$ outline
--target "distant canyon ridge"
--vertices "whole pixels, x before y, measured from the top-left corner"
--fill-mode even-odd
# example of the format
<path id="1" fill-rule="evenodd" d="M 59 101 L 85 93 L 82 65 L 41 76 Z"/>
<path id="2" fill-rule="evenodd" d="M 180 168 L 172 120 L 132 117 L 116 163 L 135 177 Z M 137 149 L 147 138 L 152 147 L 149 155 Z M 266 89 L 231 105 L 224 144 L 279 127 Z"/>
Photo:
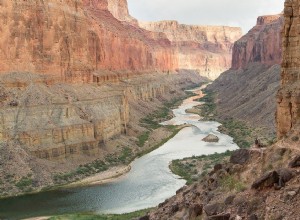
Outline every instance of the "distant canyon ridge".
<path id="1" fill-rule="evenodd" d="M 16 0 L 12 1 L 0 1 L 0 152 L 1 169 L 0 180 L 5 184 L 0 187 L 0 196 L 17 195 L 29 190 L 38 190 L 44 187 L 84 178 L 85 174 L 75 172 L 78 167 L 95 161 L 113 157 L 119 158 L 128 148 L 134 156 L 146 149 L 138 146 L 139 138 L 149 134 L 149 148 L 158 144 L 165 138 L 172 134 L 167 128 L 149 129 L 140 124 L 143 118 L 161 108 L 163 104 L 176 98 L 184 97 L 184 90 L 208 79 L 214 79 L 231 66 L 231 54 L 234 42 L 241 37 L 241 29 L 229 27 L 195 26 L 181 25 L 174 21 L 166 21 L 155 23 L 141 22 L 130 16 L 126 0 L 88 0 L 72 1 L 50 0 Z M 30 178 L 28 187 L 23 188 L 17 187 L 16 183 Z M 57 176 L 67 178 L 61 180 Z"/>
<path id="2" fill-rule="evenodd" d="M 46 76 L 49 81 L 82 82 L 95 82 L 111 80 L 154 71 L 170 72 L 182 69 L 196 70 L 200 75 L 215 80 L 220 74 L 231 67 L 231 54 L 234 42 L 242 36 L 241 28 L 217 26 L 198 26 L 182 25 L 175 21 L 149 22 L 139 22 L 128 14 L 127 0 L 98 0 L 64 1 L 55 0 L 37 1 L 33 0 L 27 1 L 16 0 L 18 1 L 1 1 L 0 8 L 1 39 L 0 44 L 0 73 L 15 72 L 26 72 L 42 74 Z"/>

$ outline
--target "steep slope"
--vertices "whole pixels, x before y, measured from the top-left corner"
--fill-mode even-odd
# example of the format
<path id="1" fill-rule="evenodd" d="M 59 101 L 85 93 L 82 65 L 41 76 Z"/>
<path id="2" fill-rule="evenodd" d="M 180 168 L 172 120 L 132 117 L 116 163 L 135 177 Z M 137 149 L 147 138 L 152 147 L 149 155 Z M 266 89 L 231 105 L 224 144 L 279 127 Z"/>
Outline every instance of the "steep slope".
<path id="1" fill-rule="evenodd" d="M 275 119 L 274 115 L 276 110 L 275 96 L 279 88 L 280 74 L 281 50 L 281 31 L 283 24 L 283 17 L 280 15 L 274 15 L 272 16 L 262 16 L 257 19 L 257 25 L 253 28 L 244 36 L 234 44 L 232 59 L 232 68 L 224 73 L 214 82 L 207 88 L 212 91 L 217 92 L 218 96 L 217 103 L 217 110 L 219 118 L 234 118 L 248 122 L 255 127 L 265 127 L 267 132 L 275 133 Z"/>
<path id="2" fill-rule="evenodd" d="M 163 128 L 148 130 L 140 125 L 140 119 L 162 107 L 164 102 L 185 96 L 184 89 L 204 80 L 202 78 L 188 71 L 184 74 L 176 72 L 178 65 L 177 56 L 169 41 L 164 34 L 147 31 L 138 27 L 128 13 L 126 0 L 118 1 L 94 0 L 69 1 L 51 0 L 41 1 L 37 0 L 0 1 L 0 34 L 0 158 L 0 196 L 7 196 L 41 189 L 46 186 L 69 182 L 120 164 L 129 163 L 129 158 L 120 160 L 122 154 L 134 156 L 156 145 L 164 138 L 170 136 L 172 132 Z M 144 148 L 138 146 L 139 136 L 145 133 L 149 134 L 150 143 Z M 95 164 L 105 166 L 95 169 L 86 164 Z M 161 135 L 156 139 L 152 138 L 156 132 Z M 119 162 L 108 159 L 112 157 Z M 86 166 L 82 173 L 82 166 Z"/>
<path id="3" fill-rule="evenodd" d="M 147 215 L 148 219 L 208 219 L 212 220 L 221 219 L 248 219 L 253 220 L 264 219 L 268 220 L 275 219 L 300 219 L 300 214 L 298 208 L 300 204 L 300 176 L 299 169 L 300 165 L 299 138 L 299 129 L 298 124 L 299 116 L 297 113 L 298 107 L 297 96 L 299 82 L 297 74 L 298 65 L 296 61 L 299 60 L 298 44 L 299 30 L 299 12 L 300 0 L 286 0 L 284 14 L 283 56 L 282 76 L 280 90 L 278 94 L 277 119 L 278 138 L 281 139 L 275 144 L 266 148 L 262 148 L 240 149 L 232 154 L 229 161 L 223 164 L 216 164 L 207 174 L 203 174 L 200 181 L 177 191 L 177 195 L 167 200 L 158 206 L 158 208 Z"/>
<path id="4" fill-rule="evenodd" d="M 214 80 L 223 72 L 231 67 L 231 56 L 233 43 L 241 37 L 242 33 L 240 28 L 220 26 L 197 26 L 180 24 L 176 21 L 161 21 L 159 22 L 139 22 L 139 26 L 151 31 L 165 33 L 167 37 L 171 42 L 174 48 L 178 49 L 178 55 L 179 69 L 192 69 L 197 71 L 200 75 L 208 78 Z"/>
<path id="5" fill-rule="evenodd" d="M 284 9 L 285 20 L 283 34 L 283 57 L 281 79 L 281 87 L 279 92 L 277 96 L 277 126 L 278 128 L 277 133 L 280 138 L 290 134 L 292 132 L 298 132 L 299 128 L 299 118 L 300 114 L 299 109 L 300 86 L 299 81 L 299 68 L 300 64 L 299 59 L 299 47 L 300 47 L 298 43 L 299 39 L 299 25 L 300 19 L 299 10 L 300 2 L 295 0 L 293 1 L 285 1 L 285 11 Z"/>
<path id="6" fill-rule="evenodd" d="M 57 0 L 37 1 L 21 1 L 5 1 L 1 3 L 0 8 L 1 39 L 0 44 L 1 73 L 10 72 L 23 72 L 40 73 L 49 76 L 49 80 L 75 82 L 93 82 L 93 77 L 103 70 L 116 71 L 126 71 L 130 74 L 145 71 L 159 70 L 164 71 L 174 71 L 177 67 L 177 59 L 169 41 L 161 35 L 148 32 L 129 23 L 119 21 L 111 13 L 120 18 L 127 19 L 128 15 L 127 2 L 123 1 L 116 2 L 103 0 L 91 1 L 61 1 Z"/>

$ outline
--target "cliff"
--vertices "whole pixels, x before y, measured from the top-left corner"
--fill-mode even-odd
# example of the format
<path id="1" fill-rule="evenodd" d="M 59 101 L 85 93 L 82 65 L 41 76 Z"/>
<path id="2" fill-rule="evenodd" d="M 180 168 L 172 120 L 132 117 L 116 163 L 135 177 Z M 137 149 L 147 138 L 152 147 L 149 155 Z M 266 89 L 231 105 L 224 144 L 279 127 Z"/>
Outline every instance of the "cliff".
<path id="1" fill-rule="evenodd" d="M 285 18 L 283 33 L 283 56 L 281 78 L 281 86 L 277 96 L 277 131 L 278 137 L 281 138 L 291 134 L 293 132 L 297 132 L 298 128 L 300 114 L 299 109 L 300 86 L 299 81 L 299 70 L 300 64 L 299 59 L 300 55 L 298 51 L 300 47 L 298 43 L 299 39 L 299 25 L 300 21 L 299 8 L 300 2 L 296 0 L 291 1 L 285 1 L 284 19 Z"/>
<path id="2" fill-rule="evenodd" d="M 77 168 L 97 160 L 105 161 L 107 156 L 117 157 L 122 154 L 122 149 L 128 146 L 132 156 L 143 150 L 137 146 L 137 137 L 148 129 L 140 126 L 140 119 L 162 107 L 163 103 L 175 97 L 184 97 L 183 89 L 204 80 L 197 75 L 190 73 L 181 74 L 175 71 L 178 67 L 178 54 L 164 34 L 147 31 L 137 26 L 137 21 L 129 15 L 126 0 L 90 0 L 72 1 L 50 0 L 41 1 L 37 0 L 0 1 L 0 150 L 0 182 L 8 175 L 13 176 L 11 182 L 7 181 L 0 186 L 0 195 L 14 195 L 25 191 L 14 184 L 30 175 L 34 183 L 30 190 L 37 189 L 57 183 L 56 176 L 72 172 Z M 163 139 L 170 134 L 168 130 L 161 129 Z M 81 172 L 77 178 L 85 178 Z M 159 138 L 152 145 L 159 144 Z"/>
<path id="3" fill-rule="evenodd" d="M 249 32 L 236 42 L 234 44 L 233 48 L 232 65 L 232 69 L 242 69 L 246 67 L 249 63 L 253 63 L 255 62 L 268 65 L 281 64 L 281 31 L 283 24 L 283 15 L 271 15 L 269 16 L 261 16 L 257 18 L 257 24 Z"/>
<path id="4" fill-rule="evenodd" d="M 186 25 L 180 24 L 176 21 L 161 21 L 159 22 L 139 22 L 139 26 L 150 31 L 159 32 L 164 33 L 171 42 L 172 46 L 178 50 L 178 55 L 179 69 L 192 69 L 198 71 L 201 76 L 204 76 L 212 80 L 216 79 L 220 74 L 231 67 L 231 56 L 233 43 L 240 38 L 242 34 L 240 28 L 220 26 L 204 26 Z"/>
<path id="5" fill-rule="evenodd" d="M 299 24 L 300 20 L 299 15 L 300 0 L 286 0 L 284 14 L 284 26 L 282 40 L 282 64 L 280 89 L 277 96 L 277 125 L 278 141 L 272 145 L 261 148 L 253 143 L 253 147 L 249 149 L 240 149 L 232 153 L 229 159 L 220 155 L 216 162 L 216 156 L 202 158 L 190 158 L 183 161 L 183 167 L 193 167 L 192 178 L 198 175 L 199 180 L 177 191 L 175 196 L 160 204 L 157 209 L 151 211 L 146 217 L 151 220 L 158 219 L 247 219 L 255 220 L 262 219 L 299 219 L 299 215 L 300 195 L 299 187 L 300 181 L 299 169 L 300 165 L 299 144 L 299 87 Z M 234 77 L 239 80 L 234 80 L 235 84 L 230 91 L 239 96 L 245 86 L 246 93 L 242 94 L 249 99 L 254 99 L 255 105 L 260 105 L 259 95 L 264 99 L 265 90 L 259 91 L 252 91 L 247 88 L 251 85 L 259 87 L 264 83 L 267 87 L 274 85 L 274 81 L 279 85 L 279 80 L 274 80 L 270 71 L 276 67 L 277 70 L 276 78 L 279 72 L 278 61 L 273 58 L 281 52 L 277 52 L 271 56 L 262 55 L 259 59 L 243 59 L 235 65 L 239 70 L 233 69 L 222 75 L 223 83 L 231 83 Z M 270 24 L 276 22 L 273 16 L 260 18 L 258 24 L 262 24 L 266 21 Z M 275 51 L 271 48 L 273 42 L 264 41 L 265 52 Z M 240 90 L 234 90 L 241 79 Z M 266 105 L 260 109 L 264 112 L 270 105 Z M 200 163 L 196 173 L 194 168 Z M 244 115 L 249 114 L 245 107 Z M 255 73 L 254 78 L 248 75 Z M 227 74 L 228 81 L 224 80 Z M 271 98 L 272 102 L 275 103 L 275 99 Z M 223 90 L 221 87 L 219 97 Z M 231 106 L 232 111 L 236 106 Z M 219 85 L 222 85 L 220 77 Z M 223 159 L 222 165 L 219 159 Z M 209 165 L 211 169 L 205 169 Z M 279 47 L 275 44 L 274 49 Z M 244 78 L 251 78 L 245 81 Z M 277 25 L 273 24 L 270 28 Z M 246 55 L 245 50 L 242 54 Z"/>
<path id="6" fill-rule="evenodd" d="M 234 44 L 233 48 L 232 63 L 232 68 L 224 73 L 214 82 L 208 88 L 218 94 L 217 108 L 218 116 L 222 119 L 232 118 L 244 121 L 255 127 L 264 127 L 264 133 L 269 133 L 269 135 L 274 136 L 276 127 L 275 117 L 276 107 L 276 94 L 279 88 L 280 74 L 281 48 L 281 32 L 283 25 L 283 15 L 259 16 L 256 24 L 250 31 Z"/>
<path id="7" fill-rule="evenodd" d="M 1 26 L 0 57 L 1 62 L 0 73 L 11 72 L 27 72 L 43 74 L 50 77 L 49 81 L 92 82 L 94 73 L 105 70 L 116 71 L 126 71 L 130 74 L 146 71 L 172 71 L 178 68 L 177 56 L 170 46 L 170 42 L 160 34 L 151 33 L 135 26 L 128 22 L 122 22 L 117 19 L 129 20 L 127 1 L 110 1 L 102 0 L 66 1 L 53 0 L 41 1 L 19 1 L 3 1 L 0 6 L 0 22 Z"/>

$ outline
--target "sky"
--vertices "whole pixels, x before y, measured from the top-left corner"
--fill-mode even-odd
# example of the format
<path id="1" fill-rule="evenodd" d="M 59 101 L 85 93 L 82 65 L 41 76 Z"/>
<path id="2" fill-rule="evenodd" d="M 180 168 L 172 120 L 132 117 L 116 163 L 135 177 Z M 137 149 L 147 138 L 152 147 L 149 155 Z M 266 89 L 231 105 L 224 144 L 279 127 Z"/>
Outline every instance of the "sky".
<path id="1" fill-rule="evenodd" d="M 175 20 L 176 20 L 183 24 L 204 25 L 216 25 L 235 26 L 242 27 L 244 33 L 246 33 L 255 25 L 257 16 L 264 15 L 277 14 L 283 11 L 284 0 L 128 0 L 129 10 L 131 15 L 139 20 L 144 21 Z"/>

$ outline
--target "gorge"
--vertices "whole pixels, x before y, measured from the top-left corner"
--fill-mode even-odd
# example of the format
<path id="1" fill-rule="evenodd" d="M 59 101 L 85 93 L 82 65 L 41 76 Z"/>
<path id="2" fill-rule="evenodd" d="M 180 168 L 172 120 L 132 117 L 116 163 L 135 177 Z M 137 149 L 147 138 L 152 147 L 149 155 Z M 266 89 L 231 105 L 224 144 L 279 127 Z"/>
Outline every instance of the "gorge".
<path id="1" fill-rule="evenodd" d="M 126 0 L 93 0 L 71 1 L 50 0 L 42 1 L 33 0 L 25 1 L 0 1 L 1 40 L 0 45 L 0 155 L 1 163 L 0 178 L 2 183 L 0 193 L 1 197 L 23 194 L 78 180 L 107 168 L 107 166 L 129 163 L 133 158 L 124 159 L 122 155 L 131 152 L 133 157 L 151 149 L 173 133 L 174 129 L 144 126 L 141 122 L 148 115 L 163 107 L 163 103 L 185 96 L 184 89 L 206 81 L 207 73 L 204 69 L 213 70 L 214 77 L 228 67 L 230 62 L 229 56 L 234 42 L 241 34 L 240 28 L 222 27 L 205 27 L 185 26 L 171 36 L 180 36 L 180 42 L 173 43 L 164 32 L 144 30 L 138 21 L 129 15 Z M 199 54 L 208 55 L 214 61 L 192 65 L 189 67 L 180 65 L 179 54 L 178 47 L 182 44 Z M 184 38 L 186 28 L 193 30 L 193 34 Z M 143 144 L 143 138 L 149 136 L 149 144 Z M 195 39 L 195 35 L 202 35 L 200 42 Z M 199 64 L 203 66 L 199 76 Z M 158 138 L 154 138 L 157 134 L 161 134 Z M 92 168 L 96 164 L 101 167 Z"/>
<path id="2" fill-rule="evenodd" d="M 99 214 L 128 212 L 151 207 L 136 219 L 143 220 L 186 219 L 228 220 L 235 219 L 265 220 L 299 219 L 300 191 L 299 114 L 299 14 L 300 0 L 286 0 L 282 14 L 260 16 L 251 30 L 243 36 L 239 27 L 183 25 L 176 21 L 143 22 L 134 18 L 129 14 L 126 0 L 86 0 L 74 1 L 44 0 L 10 1 L 0 1 L 0 154 L 0 197 L 8 197 L 0 199 L 0 218 L 16 219 L 64 214 L 53 219 L 77 219 L 73 216 L 85 218 L 102 218 Z M 66 188 L 66 184 L 77 182 L 113 168 L 123 168 L 130 163 L 131 169 L 125 176 L 117 170 L 119 178 L 107 184 Z M 235 144 L 234 132 L 228 128 L 227 135 L 220 132 L 225 126 L 237 126 L 243 140 L 250 137 L 250 146 Z M 215 80 L 205 88 L 206 96 L 198 89 L 189 89 L 206 83 L 211 80 Z M 218 136 L 219 142 L 208 143 L 201 140 L 210 135 Z M 270 142 L 261 142 L 262 137 L 267 137 Z M 242 127 L 240 123 L 245 124 L 255 131 Z M 230 123 L 222 126 L 217 121 Z M 185 168 L 176 173 L 174 168 Z M 192 91 L 200 95 L 192 97 Z"/>

